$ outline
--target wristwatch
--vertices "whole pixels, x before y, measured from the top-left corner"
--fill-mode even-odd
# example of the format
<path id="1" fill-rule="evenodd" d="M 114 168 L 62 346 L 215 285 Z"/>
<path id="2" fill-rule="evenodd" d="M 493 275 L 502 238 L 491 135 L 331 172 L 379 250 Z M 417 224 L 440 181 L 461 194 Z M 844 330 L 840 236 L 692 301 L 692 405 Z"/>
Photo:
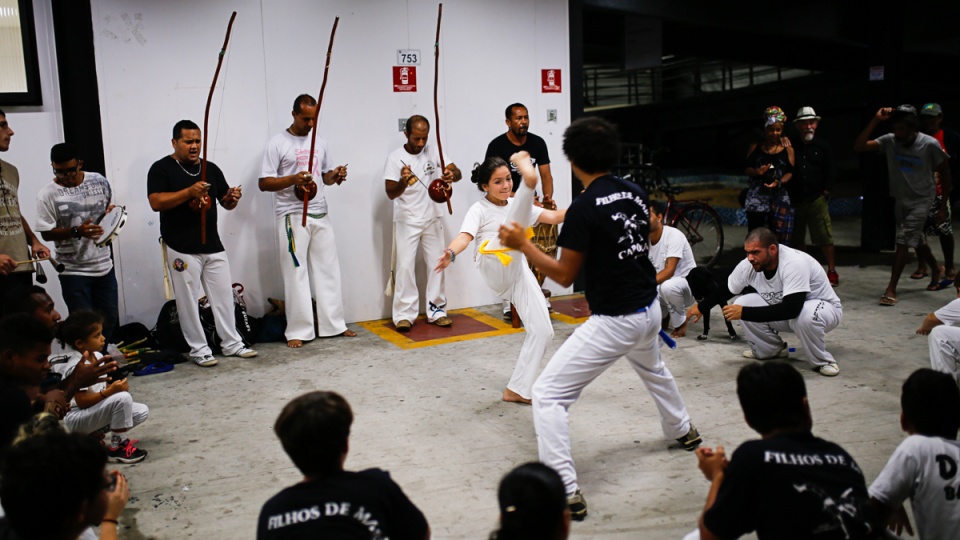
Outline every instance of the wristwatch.
<path id="1" fill-rule="evenodd" d="M 77 238 L 78 240 L 82 236 L 80 232 L 79 227 L 72 227 L 70 231 L 73 238 Z"/>

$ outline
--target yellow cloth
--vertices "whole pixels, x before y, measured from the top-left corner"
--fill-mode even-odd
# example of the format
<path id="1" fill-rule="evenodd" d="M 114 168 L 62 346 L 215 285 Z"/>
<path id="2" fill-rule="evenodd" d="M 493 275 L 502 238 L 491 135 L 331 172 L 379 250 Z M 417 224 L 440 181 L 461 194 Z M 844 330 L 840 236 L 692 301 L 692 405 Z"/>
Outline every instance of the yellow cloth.
<path id="1" fill-rule="evenodd" d="M 487 249 L 487 246 L 490 240 L 486 240 L 479 246 L 478 251 L 481 255 L 492 255 L 496 256 L 503 266 L 508 266 L 514 258 L 506 253 L 515 250 L 503 247 L 496 249 Z M 527 240 L 533 238 L 534 232 L 532 227 L 528 227 L 525 232 Z"/>

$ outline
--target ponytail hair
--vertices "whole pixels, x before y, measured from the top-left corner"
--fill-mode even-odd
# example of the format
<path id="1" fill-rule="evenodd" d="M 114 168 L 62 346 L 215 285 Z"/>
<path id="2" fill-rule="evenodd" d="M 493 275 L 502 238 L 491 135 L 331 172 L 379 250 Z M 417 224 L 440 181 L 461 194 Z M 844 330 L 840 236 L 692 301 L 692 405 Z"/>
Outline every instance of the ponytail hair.
<path id="1" fill-rule="evenodd" d="M 493 174 L 499 167 L 507 167 L 509 170 L 509 165 L 500 157 L 493 156 L 486 158 L 481 164 L 475 164 L 471 174 L 471 182 L 477 185 L 478 190 L 483 191 L 483 186 L 487 185 Z"/>
<path id="2" fill-rule="evenodd" d="M 498 494 L 501 528 L 489 537 L 496 540 L 560 540 L 566 539 L 565 514 L 568 507 L 564 484 L 558 473 L 548 466 L 538 462 L 531 462 L 520 466 L 508 473 L 499 484 Z"/>
<path id="3" fill-rule="evenodd" d="M 56 331 L 56 337 L 64 347 L 74 347 L 76 341 L 87 339 L 93 331 L 94 326 L 98 324 L 102 325 L 104 320 L 102 316 L 95 312 L 87 310 L 79 310 L 71 313 L 66 320 L 59 324 Z"/>

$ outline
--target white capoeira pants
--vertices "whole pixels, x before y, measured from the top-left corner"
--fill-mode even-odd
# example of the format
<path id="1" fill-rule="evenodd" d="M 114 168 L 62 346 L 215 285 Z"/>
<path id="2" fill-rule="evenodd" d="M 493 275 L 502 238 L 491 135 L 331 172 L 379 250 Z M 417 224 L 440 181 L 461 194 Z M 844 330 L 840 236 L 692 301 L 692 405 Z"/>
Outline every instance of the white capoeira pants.
<path id="1" fill-rule="evenodd" d="M 658 301 L 653 303 L 645 311 L 621 316 L 593 315 L 573 333 L 553 356 L 533 387 L 533 414 L 540 460 L 557 471 L 562 476 L 568 495 L 578 490 L 577 478 L 571 453 L 568 413 L 569 407 L 576 402 L 584 388 L 622 356 L 626 358 L 641 379 L 657 406 L 664 435 L 671 440 L 685 436 L 690 428 L 690 419 L 674 378 L 660 356 L 658 334 L 662 320 Z"/>
<path id="2" fill-rule="evenodd" d="M 950 374 L 960 383 L 960 327 L 941 325 L 932 329 L 928 337 L 929 354 L 931 366 L 934 370 Z"/>
<path id="3" fill-rule="evenodd" d="M 278 218 L 277 225 L 280 247 L 280 264 L 284 285 L 286 321 L 285 339 L 309 341 L 317 337 L 337 336 L 347 330 L 342 302 L 341 273 L 333 228 L 329 217 L 316 218 L 308 215 L 306 228 L 302 226 L 302 215 L 298 213 Z M 287 225 L 289 221 L 295 251 L 291 256 Z M 317 333 L 314 328 L 313 299 L 316 303 Z M 299 264 L 295 266 L 293 254 Z"/>
<path id="4" fill-rule="evenodd" d="M 532 388 L 540 362 L 554 334 L 552 324 L 539 284 L 522 253 L 518 251 L 509 251 L 512 261 L 505 267 L 495 255 L 479 255 L 477 262 L 478 268 L 486 283 L 498 296 L 515 305 L 526 332 L 526 337 L 520 351 L 517 362 L 506 388 L 526 399 L 531 399 Z M 531 226 L 532 212 L 533 190 L 521 184 L 508 210 L 507 222 L 515 221 L 525 228 Z"/>
<path id="5" fill-rule="evenodd" d="M 227 257 L 225 252 L 209 254 L 187 254 L 181 253 L 167 246 L 168 254 L 169 274 L 173 283 L 180 324 L 183 335 L 191 350 L 189 354 L 195 358 L 212 354 L 200 322 L 198 302 L 201 290 L 205 293 L 213 311 L 217 333 L 222 340 L 221 347 L 225 355 L 235 354 L 245 346 L 236 326 L 231 274 Z"/>
<path id="6" fill-rule="evenodd" d="M 134 402 L 129 392 L 119 392 L 104 399 L 89 408 L 83 409 L 73 407 L 64 418 L 64 423 L 68 431 L 88 434 L 108 426 L 111 431 L 126 430 L 145 422 L 150 411 L 146 405 Z"/>
<path id="7" fill-rule="evenodd" d="M 692 306 L 696 302 L 685 277 L 672 277 L 658 286 L 659 300 L 661 311 L 664 315 L 669 316 L 670 322 L 669 321 L 670 328 L 676 328 L 682 325 L 686 320 L 686 309 Z"/>
<path id="8" fill-rule="evenodd" d="M 838 326 L 842 318 L 842 310 L 823 300 L 812 299 L 806 301 L 800 314 L 796 319 L 768 322 L 756 322 L 740 321 L 751 349 L 757 358 L 764 359 L 773 357 L 783 348 L 783 341 L 778 332 L 790 332 L 796 334 L 807 355 L 808 361 L 816 368 L 837 362 L 825 348 L 825 334 Z M 763 307 L 769 305 L 759 294 L 751 293 L 736 298 L 735 304 L 747 307 Z"/>
<path id="9" fill-rule="evenodd" d="M 403 319 L 414 323 L 419 313 L 419 292 L 416 282 L 416 260 L 418 249 L 422 250 L 422 258 L 427 268 L 426 285 L 427 319 L 431 322 L 446 316 L 446 299 L 444 289 L 444 274 L 432 271 L 438 257 L 442 256 L 445 246 L 441 218 L 436 218 L 422 224 L 412 224 L 404 222 L 395 222 L 395 239 L 396 253 L 395 286 L 392 309 L 394 325 Z"/>

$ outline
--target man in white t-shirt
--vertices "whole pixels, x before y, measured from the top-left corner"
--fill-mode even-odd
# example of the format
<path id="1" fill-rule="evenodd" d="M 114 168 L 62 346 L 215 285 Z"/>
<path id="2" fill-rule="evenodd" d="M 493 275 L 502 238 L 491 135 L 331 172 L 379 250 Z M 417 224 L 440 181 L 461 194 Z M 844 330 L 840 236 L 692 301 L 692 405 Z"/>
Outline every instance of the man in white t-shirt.
<path id="1" fill-rule="evenodd" d="M 902 412 L 900 418 L 901 427 L 909 435 L 896 449 L 883 469 L 869 489 L 869 495 L 880 519 L 899 535 L 904 528 L 910 535 L 914 534 L 903 506 L 905 500 L 910 499 L 918 537 L 924 540 L 954 540 L 960 537 L 960 506 L 957 501 L 960 494 L 960 445 L 957 441 L 957 434 L 960 427 L 960 391 L 954 379 L 945 374 L 924 368 L 913 373 L 903 385 L 901 400 Z"/>
<path id="2" fill-rule="evenodd" d="M 838 326 L 842 318 L 842 306 L 830 283 L 826 273 L 817 261 L 803 252 L 778 244 L 776 236 L 768 229 L 760 227 L 750 232 L 745 241 L 746 259 L 737 265 L 729 277 L 727 290 L 719 289 L 717 293 L 690 308 L 687 314 L 695 322 L 712 307 L 739 294 L 750 285 L 756 292 L 742 295 L 732 304 L 723 307 L 723 315 L 728 320 L 740 320 L 751 349 L 743 353 L 744 357 L 762 360 L 788 357 L 788 346 L 780 337 L 779 332 L 791 332 L 796 334 L 813 368 L 823 376 L 834 377 L 840 372 L 834 357 L 825 348 L 825 334 Z"/>
<path id="3" fill-rule="evenodd" d="M 935 370 L 947 373 L 953 376 L 956 381 L 960 384 L 960 282 L 955 282 L 957 289 L 957 298 L 953 300 L 938 310 L 928 314 L 916 332 L 920 335 L 928 335 L 928 343 L 931 366 Z"/>
<path id="4" fill-rule="evenodd" d="M 656 280 L 658 285 L 659 301 L 664 318 L 664 330 L 673 327 L 672 337 L 684 337 L 687 325 L 686 310 L 696 302 L 685 277 L 697 266 L 689 244 L 684 234 L 675 228 L 663 224 L 665 207 L 662 202 L 651 202 L 650 245 L 649 258 L 656 272 Z"/>
<path id="5" fill-rule="evenodd" d="M 329 218 L 324 186 L 338 185 L 347 178 L 347 167 L 343 165 L 334 167 L 324 138 L 316 137 L 314 153 L 310 157 L 311 137 L 317 103 L 311 96 L 304 94 L 296 98 L 292 111 L 293 121 L 289 128 L 270 139 L 263 156 L 259 185 L 260 191 L 275 192 L 275 211 L 280 250 L 279 259 L 284 285 L 287 324 L 285 334 L 289 348 L 297 348 L 316 337 L 357 336 L 344 322 L 340 268 L 333 228 Z M 306 227 L 302 225 L 303 192 L 316 194 L 309 201 Z M 316 300 L 316 332 L 314 324 L 314 311 L 311 297 Z M 314 182 L 314 176 L 321 178 L 322 182 Z"/>
<path id="6" fill-rule="evenodd" d="M 37 231 L 44 240 L 53 241 L 58 261 L 64 265 L 64 271 L 59 276 L 63 298 L 70 312 L 81 310 L 96 310 L 103 316 L 103 334 L 108 343 L 118 322 L 118 288 L 110 247 L 95 244 L 105 232 L 98 222 L 112 207 L 112 189 L 107 179 L 98 173 L 84 170 L 76 146 L 70 143 L 60 143 L 51 148 L 51 160 L 55 182 L 42 187 L 37 196 Z"/>
<path id="7" fill-rule="evenodd" d="M 407 120 L 404 131 L 407 142 L 388 156 L 384 169 L 385 188 L 388 198 L 394 201 L 394 231 L 395 267 L 393 271 L 394 292 L 392 310 L 393 321 L 398 331 L 408 333 L 417 317 L 419 310 L 419 292 L 417 288 L 415 272 L 417 251 L 421 248 L 423 259 L 428 269 L 432 267 L 436 257 L 443 252 L 445 245 L 441 218 L 444 207 L 430 199 L 427 189 L 431 182 L 438 178 L 448 183 L 459 181 L 463 174 L 453 163 L 448 163 L 441 172 L 439 154 L 428 141 L 430 127 L 427 118 L 415 114 Z M 446 312 L 447 301 L 444 290 L 444 273 L 428 272 L 426 286 L 427 322 L 447 328 L 453 324 Z"/>

